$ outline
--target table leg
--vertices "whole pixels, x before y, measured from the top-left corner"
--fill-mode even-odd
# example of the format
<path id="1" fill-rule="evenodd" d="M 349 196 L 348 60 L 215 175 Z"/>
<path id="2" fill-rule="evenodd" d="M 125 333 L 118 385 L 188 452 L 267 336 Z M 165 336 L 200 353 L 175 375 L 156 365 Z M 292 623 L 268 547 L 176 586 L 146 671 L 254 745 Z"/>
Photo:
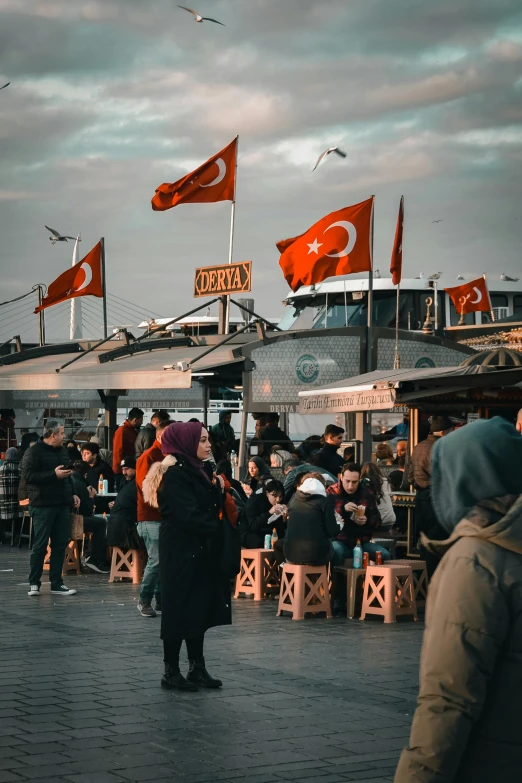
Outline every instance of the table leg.
<path id="1" fill-rule="evenodd" d="M 348 619 L 353 619 L 355 611 L 356 590 L 357 584 L 357 575 L 352 571 L 347 571 L 347 615 Z"/>
<path id="2" fill-rule="evenodd" d="M 263 565 L 263 552 L 258 550 L 255 554 L 255 561 L 253 569 L 254 580 L 254 601 L 261 601 L 263 597 L 264 570 Z"/>

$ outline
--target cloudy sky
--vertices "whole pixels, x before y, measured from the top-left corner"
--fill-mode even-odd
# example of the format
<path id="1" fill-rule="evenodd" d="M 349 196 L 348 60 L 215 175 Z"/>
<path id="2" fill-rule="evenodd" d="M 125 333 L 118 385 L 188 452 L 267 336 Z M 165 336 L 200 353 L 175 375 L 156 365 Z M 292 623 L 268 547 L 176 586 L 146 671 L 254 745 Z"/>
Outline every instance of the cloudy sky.
<path id="1" fill-rule="evenodd" d="M 0 301 L 17 296 L 39 281 L 48 283 L 70 263 L 71 245 L 48 243 L 44 223 L 71 235 L 81 230 L 85 253 L 102 235 L 106 237 L 109 291 L 154 313 L 173 316 L 192 306 L 193 268 L 227 261 L 230 204 L 185 205 L 161 214 L 152 212 L 149 201 L 159 183 L 181 177 L 240 134 L 234 260 L 253 259 L 255 305 L 266 315 L 278 315 L 287 289 L 279 268 L 275 241 L 300 233 L 326 213 L 376 194 L 375 266 L 387 273 L 400 194 L 406 195 L 405 275 L 436 271 L 520 273 L 522 236 L 522 13 L 520 0 L 197 0 L 197 10 L 227 25 L 198 24 L 172 0 L 0 0 L 0 80 L 12 82 L 0 95 Z M 331 157 L 312 175 L 311 169 L 320 151 L 335 142 L 348 152 L 346 160 Z"/>

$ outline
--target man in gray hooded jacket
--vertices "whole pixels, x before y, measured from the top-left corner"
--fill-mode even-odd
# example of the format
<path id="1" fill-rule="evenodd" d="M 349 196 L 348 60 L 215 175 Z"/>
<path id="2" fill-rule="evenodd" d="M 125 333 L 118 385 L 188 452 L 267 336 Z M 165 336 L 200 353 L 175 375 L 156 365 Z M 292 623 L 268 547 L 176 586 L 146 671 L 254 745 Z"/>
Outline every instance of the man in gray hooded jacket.
<path id="1" fill-rule="evenodd" d="M 427 547 L 443 557 L 430 585 L 420 672 L 420 690 L 408 747 L 403 750 L 394 783 L 518 783 L 522 778 L 522 563 L 522 438 L 508 422 L 496 417 L 469 424 L 437 442 L 432 451 L 432 498 L 437 519 L 450 535 L 446 541 L 424 542 Z"/>

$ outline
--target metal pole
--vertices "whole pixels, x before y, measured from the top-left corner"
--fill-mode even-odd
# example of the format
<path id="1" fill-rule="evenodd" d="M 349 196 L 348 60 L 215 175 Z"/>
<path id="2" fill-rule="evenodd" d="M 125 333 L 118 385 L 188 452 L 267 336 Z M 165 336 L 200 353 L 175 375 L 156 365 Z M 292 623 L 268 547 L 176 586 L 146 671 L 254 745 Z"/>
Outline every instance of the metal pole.
<path id="1" fill-rule="evenodd" d="M 326 291 L 326 296 L 325 313 L 325 317 L 324 326 L 325 330 L 327 328 L 328 310 L 328 294 Z"/>
<path id="2" fill-rule="evenodd" d="M 398 283 L 396 291 L 396 317 L 395 344 L 394 361 L 394 365 L 393 369 L 400 369 L 399 341 L 399 321 L 400 299 L 400 283 Z"/>
<path id="3" fill-rule="evenodd" d="M 236 136 L 236 156 L 234 176 L 234 199 L 231 203 L 231 214 L 228 263 L 231 264 L 233 257 L 234 229 L 235 225 L 235 206 L 237 178 L 238 144 L 239 146 L 238 138 L 240 137 Z M 224 334 L 228 334 L 230 326 L 230 295 L 226 295 L 223 299 L 224 315 Z"/>
<path id="4" fill-rule="evenodd" d="M 433 281 L 434 297 L 434 321 L 435 319 L 434 327 L 435 333 L 438 328 L 438 284 L 436 280 Z"/>
<path id="5" fill-rule="evenodd" d="M 45 343 L 45 332 L 44 311 L 40 310 L 38 314 L 39 324 L 39 345 L 44 347 Z M 43 297 L 42 292 L 42 287 L 40 284 L 37 286 L 38 296 L 38 306 L 41 306 Z"/>
<path id="6" fill-rule="evenodd" d="M 107 299 L 106 276 L 105 251 L 105 244 L 104 237 L 100 238 L 101 254 L 102 279 L 103 291 L 103 334 L 104 338 L 107 338 L 108 334 L 107 307 Z"/>
<path id="7" fill-rule="evenodd" d="M 248 414 L 244 397 L 243 398 L 243 403 L 240 438 L 238 461 L 239 477 L 243 477 L 243 470 L 247 462 L 246 455 L 246 434 Z M 243 383 L 243 389 L 245 386 Z"/>
<path id="8" fill-rule="evenodd" d="M 346 281 L 344 278 L 343 282 L 344 296 L 345 317 L 345 326 L 348 326 L 348 319 L 347 300 Z"/>
<path id="9" fill-rule="evenodd" d="M 368 277 L 368 296 L 366 337 L 367 339 L 367 351 L 366 372 L 371 372 L 373 369 L 373 286 L 373 259 L 374 237 L 374 202 L 372 202 L 371 231 L 370 245 L 371 263 L 371 268 Z"/>
<path id="10" fill-rule="evenodd" d="M 73 298 L 70 301 L 70 334 L 69 338 L 71 341 L 83 337 L 82 312 L 82 307 L 81 298 Z M 81 233 L 79 233 L 76 238 L 72 256 L 72 267 L 79 263 L 79 243 L 81 240 Z"/>

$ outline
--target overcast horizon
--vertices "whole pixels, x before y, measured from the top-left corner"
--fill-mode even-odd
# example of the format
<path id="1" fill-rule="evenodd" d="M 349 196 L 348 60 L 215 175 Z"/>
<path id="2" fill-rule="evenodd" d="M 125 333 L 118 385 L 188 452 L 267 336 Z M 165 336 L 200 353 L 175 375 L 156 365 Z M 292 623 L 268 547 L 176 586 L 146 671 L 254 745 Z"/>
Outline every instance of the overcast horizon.
<path id="1" fill-rule="evenodd" d="M 225 24 L 197 23 L 172 0 L 0 0 L 0 84 L 11 82 L 0 94 L 0 229 L 2 238 L 0 302 L 24 294 L 37 281 L 48 284 L 71 264 L 72 243 L 51 245 L 44 224 L 70 235 L 82 232 L 82 257 L 102 236 L 106 236 L 108 292 L 162 316 L 174 316 L 198 304 L 192 297 L 195 267 L 227 262 L 231 203 L 182 205 L 163 213 L 153 213 L 149 202 L 158 184 L 177 180 L 240 135 L 234 261 L 252 259 L 255 309 L 269 316 L 282 315 L 281 301 L 289 292 L 281 271 L 275 242 L 301 233 L 326 214 L 376 194 L 374 267 L 387 277 L 400 196 L 405 195 L 404 277 L 443 272 L 468 275 L 497 271 L 521 277 L 522 129 L 522 10 L 519 0 L 233 0 L 197 0 L 196 10 Z M 312 174 L 317 156 L 330 144 L 339 144 L 348 158 L 330 157 Z M 9 329 L 0 312 L 0 339 Z"/>

